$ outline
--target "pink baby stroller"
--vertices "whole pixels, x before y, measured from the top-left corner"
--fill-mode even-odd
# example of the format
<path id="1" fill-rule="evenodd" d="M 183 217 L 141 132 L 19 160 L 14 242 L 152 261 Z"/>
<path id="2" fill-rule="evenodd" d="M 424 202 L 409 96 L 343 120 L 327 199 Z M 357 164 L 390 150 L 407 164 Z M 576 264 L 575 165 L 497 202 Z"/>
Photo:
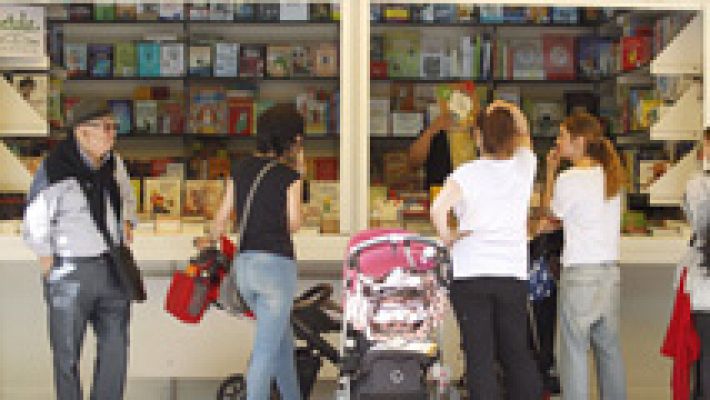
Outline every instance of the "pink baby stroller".
<path id="1" fill-rule="evenodd" d="M 441 338 L 440 323 L 450 278 L 450 262 L 447 250 L 434 241 L 403 230 L 369 230 L 356 235 L 350 240 L 347 259 L 344 265 L 344 315 L 339 398 L 361 400 L 398 399 L 425 400 L 432 394 L 427 377 L 431 366 L 440 359 Z"/>

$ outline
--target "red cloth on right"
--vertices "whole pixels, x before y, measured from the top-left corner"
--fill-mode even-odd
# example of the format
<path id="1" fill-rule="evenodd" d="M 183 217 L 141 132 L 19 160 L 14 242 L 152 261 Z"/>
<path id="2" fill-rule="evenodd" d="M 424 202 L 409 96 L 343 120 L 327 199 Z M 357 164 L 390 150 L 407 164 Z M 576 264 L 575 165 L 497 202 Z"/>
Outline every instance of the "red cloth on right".
<path id="1" fill-rule="evenodd" d="M 690 395 L 690 369 L 693 363 L 698 360 L 700 351 L 700 341 L 692 320 L 690 295 L 685 291 L 687 275 L 687 268 L 683 268 L 671 318 L 661 350 L 661 354 L 673 359 L 673 367 L 671 383 L 673 395 L 673 400 L 687 400 Z"/>

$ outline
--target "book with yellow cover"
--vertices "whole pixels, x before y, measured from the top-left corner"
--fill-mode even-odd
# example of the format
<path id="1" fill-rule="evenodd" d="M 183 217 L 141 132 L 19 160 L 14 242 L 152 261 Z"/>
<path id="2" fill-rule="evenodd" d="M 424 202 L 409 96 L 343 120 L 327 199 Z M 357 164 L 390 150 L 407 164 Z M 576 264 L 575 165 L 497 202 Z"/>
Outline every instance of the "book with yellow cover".
<path id="1" fill-rule="evenodd" d="M 194 217 L 203 217 L 208 219 L 212 219 L 219 207 L 221 201 L 224 188 L 224 184 L 222 180 L 187 180 L 185 183 L 185 195 L 183 209 L 183 216 Z"/>
<path id="2" fill-rule="evenodd" d="M 181 185 L 182 183 L 180 179 L 155 178 L 149 178 L 144 181 L 145 186 L 143 206 L 144 212 L 154 215 L 162 214 L 176 217 L 180 217 L 181 207 Z"/>

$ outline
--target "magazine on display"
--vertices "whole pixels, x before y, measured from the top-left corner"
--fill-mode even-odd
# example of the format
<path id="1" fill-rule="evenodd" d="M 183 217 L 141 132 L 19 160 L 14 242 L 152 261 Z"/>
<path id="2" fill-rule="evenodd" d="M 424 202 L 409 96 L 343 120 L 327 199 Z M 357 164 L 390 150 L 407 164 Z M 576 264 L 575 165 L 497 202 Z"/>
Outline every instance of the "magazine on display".
<path id="1" fill-rule="evenodd" d="M 148 178 L 144 180 L 143 195 L 144 195 L 143 204 L 143 211 L 152 215 L 162 214 L 176 217 L 180 217 L 181 207 L 181 179 L 159 178 Z"/>
<path id="2" fill-rule="evenodd" d="M 160 75 L 167 77 L 180 77 L 185 75 L 184 62 L 185 58 L 184 51 L 184 43 L 161 43 L 161 70 Z"/>
<path id="3" fill-rule="evenodd" d="M 95 77 L 111 77 L 113 74 L 113 46 L 109 44 L 91 44 L 87 46 L 88 56 L 88 67 L 90 76 Z"/>
<path id="4" fill-rule="evenodd" d="M 239 49 L 240 45 L 237 43 L 229 43 L 223 42 L 215 44 L 215 53 L 214 76 L 219 77 L 238 77 L 239 53 Z"/>

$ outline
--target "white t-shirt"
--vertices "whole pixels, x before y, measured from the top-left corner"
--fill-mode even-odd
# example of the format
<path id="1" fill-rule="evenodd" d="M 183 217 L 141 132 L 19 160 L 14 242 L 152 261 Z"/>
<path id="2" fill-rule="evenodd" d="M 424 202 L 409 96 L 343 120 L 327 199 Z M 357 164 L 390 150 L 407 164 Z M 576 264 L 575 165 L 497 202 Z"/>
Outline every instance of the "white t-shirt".
<path id="1" fill-rule="evenodd" d="M 611 199 L 606 199 L 605 192 L 605 179 L 604 172 L 601 166 L 590 168 L 572 168 L 560 174 L 556 182 L 551 207 L 554 214 L 563 221 L 564 235 L 564 244 L 562 262 L 564 266 L 579 264 L 598 264 L 608 262 L 617 262 L 619 258 L 621 214 L 621 202 L 619 194 Z"/>
<path id="2" fill-rule="evenodd" d="M 527 279 L 528 271 L 527 227 L 529 206 L 537 162 L 535 155 L 530 149 L 520 148 L 511 159 L 504 160 L 480 159 L 465 163 L 454 171 L 449 178 L 458 184 L 462 191 L 462 200 L 454 207 L 461 231 L 472 231 L 471 235 L 456 242 L 452 249 L 454 278 L 462 278 L 488 276 Z"/>

